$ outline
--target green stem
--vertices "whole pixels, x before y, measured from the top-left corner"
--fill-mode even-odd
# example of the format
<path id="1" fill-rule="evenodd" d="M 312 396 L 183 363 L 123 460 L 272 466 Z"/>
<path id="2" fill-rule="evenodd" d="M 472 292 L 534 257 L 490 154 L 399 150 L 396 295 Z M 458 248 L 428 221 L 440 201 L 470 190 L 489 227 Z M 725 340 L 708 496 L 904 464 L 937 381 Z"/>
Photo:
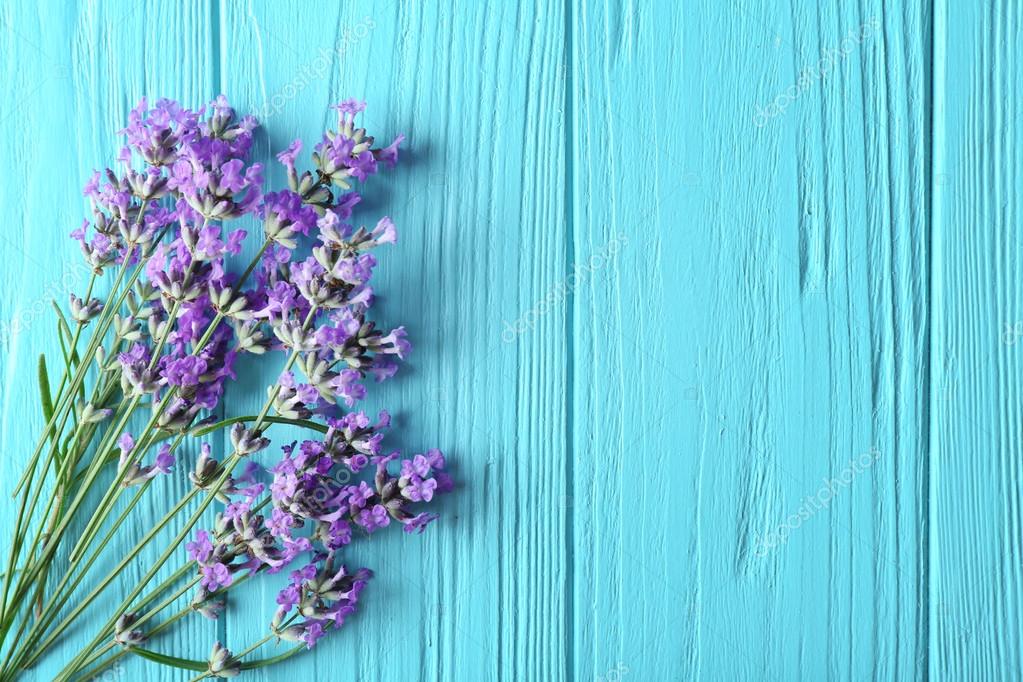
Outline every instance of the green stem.
<path id="1" fill-rule="evenodd" d="M 59 434 L 63 432 L 69 415 L 73 413 L 73 397 L 83 384 L 93 357 L 103 340 L 116 312 L 121 306 L 144 267 L 148 250 L 141 259 L 115 303 L 105 306 L 94 328 L 93 335 L 82 358 L 66 395 L 59 400 L 54 412 L 44 429 L 29 460 L 25 473 L 15 488 L 15 496 L 35 474 L 36 467 L 49 434 L 59 419 L 60 425 L 54 433 Z M 0 642 L 4 641 L 13 619 L 7 609 L 21 597 L 8 600 L 16 559 L 20 555 L 19 528 L 23 514 L 19 511 L 19 526 L 15 529 L 2 596 L 0 600 Z M 130 260 L 125 258 L 112 288 L 111 298 L 117 291 L 129 267 Z M 50 449 L 43 471 L 48 470 L 57 449 L 55 444 Z M 148 202 L 142 201 L 136 222 L 142 221 Z M 75 349 L 83 325 L 79 325 L 72 344 Z M 153 249 L 163 236 L 163 231 L 149 244 Z M 15 590 L 16 596 L 21 590 L 21 578 Z M 37 495 L 45 476 L 41 474 Z M 22 513 L 28 499 L 23 496 Z M 23 579 L 27 571 L 22 571 L 20 575 Z"/>
<path id="2" fill-rule="evenodd" d="M 177 548 L 201 517 L 223 487 L 234 468 L 243 457 L 235 451 L 224 461 L 224 470 L 196 511 L 192 515 L 157 560 L 136 586 L 115 610 L 114 615 L 102 628 L 85 650 L 90 651 L 97 646 L 121 614 L 129 610 L 132 602 Z M 197 493 L 199 489 L 192 489 L 160 522 L 124 559 L 102 585 L 92 592 L 74 613 L 80 612 L 124 567 L 128 562 L 144 548 L 156 533 L 164 527 Z M 281 389 L 281 385 L 275 384 L 253 427 L 254 432 L 259 430 Z M 282 371 L 288 372 L 297 360 L 300 352 L 293 349 Z M 311 323 L 318 308 L 314 306 L 310 310 L 303 324 L 303 330 Z M 63 669 L 72 672 L 77 669 L 81 653 Z"/>

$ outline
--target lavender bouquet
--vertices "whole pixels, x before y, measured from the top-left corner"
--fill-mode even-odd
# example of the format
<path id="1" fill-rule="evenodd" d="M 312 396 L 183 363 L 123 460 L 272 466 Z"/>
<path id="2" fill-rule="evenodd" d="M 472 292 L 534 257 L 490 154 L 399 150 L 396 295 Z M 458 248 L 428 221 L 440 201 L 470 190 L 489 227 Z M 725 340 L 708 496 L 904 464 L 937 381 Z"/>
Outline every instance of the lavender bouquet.
<path id="1" fill-rule="evenodd" d="M 117 169 L 95 174 L 84 189 L 92 214 L 73 234 L 92 273 L 81 297 L 72 294 L 66 312 L 54 305 L 62 355 L 58 363 L 39 357 L 39 385 L 46 424 L 14 490 L 18 510 L 3 571 L 0 599 L 0 682 L 12 680 L 43 657 L 88 608 L 117 603 L 88 645 L 66 662 L 56 679 L 87 679 L 127 654 L 191 671 L 196 679 L 237 676 L 242 670 L 270 665 L 314 645 L 355 611 L 371 571 L 346 567 L 341 559 L 352 538 L 398 524 L 408 533 L 419 533 L 436 517 L 421 507 L 452 487 L 437 449 L 405 458 L 382 447 L 390 417 L 385 411 L 374 417 L 356 409 L 369 380 L 388 380 L 411 349 L 403 327 L 379 329 L 371 315 L 376 247 L 396 243 L 396 226 L 385 216 L 369 230 L 350 221 L 361 196 L 351 186 L 396 163 L 401 136 L 382 148 L 355 122 L 364 105 L 351 99 L 337 105 L 337 129 L 327 131 L 311 153 L 311 170 L 299 172 L 300 140 L 276 156 L 287 172 L 288 188 L 264 194 L 262 165 L 249 160 L 256 119 L 237 115 L 222 96 L 195 112 L 166 99 L 150 107 L 145 100 L 131 111 Z M 230 593 L 261 575 L 277 574 L 283 586 L 267 613 L 267 636 L 233 653 L 217 641 L 205 662 L 156 651 L 158 634 L 191 617 L 218 618 Z M 259 413 L 213 417 L 241 362 L 271 367 L 275 380 Z M 166 476 L 188 477 L 187 492 L 158 519 L 131 523 L 154 480 Z M 257 255 L 243 267 L 234 267 L 249 234 L 228 224 L 250 216 L 262 224 Z M 281 443 L 277 462 L 269 453 L 275 425 L 298 427 L 311 434 L 306 441 Z M 117 579 L 129 567 L 143 576 L 127 594 L 107 595 Z M 204 437 L 229 428 L 231 452 L 217 453 Z M 103 552 L 114 537 L 130 548 L 111 568 Z M 156 540 L 164 548 L 152 564 L 141 555 Z M 281 644 L 270 658 L 256 650 Z M 149 529 L 137 539 L 129 534 L 138 526 Z M 53 382 L 50 368 L 59 365 L 61 377 Z M 198 450 L 195 462 L 181 454 Z"/>

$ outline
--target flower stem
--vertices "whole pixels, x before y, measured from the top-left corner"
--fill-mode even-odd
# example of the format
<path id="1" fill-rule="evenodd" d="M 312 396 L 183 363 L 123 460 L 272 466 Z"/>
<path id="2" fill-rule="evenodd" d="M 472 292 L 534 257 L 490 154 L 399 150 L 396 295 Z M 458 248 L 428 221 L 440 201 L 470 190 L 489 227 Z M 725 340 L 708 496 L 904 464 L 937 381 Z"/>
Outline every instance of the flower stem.
<path id="1" fill-rule="evenodd" d="M 139 581 L 137 585 L 115 610 L 114 614 L 83 651 L 92 651 L 113 626 L 119 616 L 130 608 L 132 602 L 163 565 L 195 525 L 223 487 L 231 473 L 243 457 L 235 451 L 224 462 L 224 470 L 199 506 L 153 565 Z M 129 553 L 112 572 L 83 602 L 73 613 L 75 616 L 103 590 L 147 544 L 164 527 L 197 495 L 199 489 L 195 488 L 186 495 Z M 258 432 L 281 389 L 281 385 L 276 383 L 255 422 L 253 430 Z M 290 354 L 283 371 L 288 372 L 298 359 L 300 351 L 295 349 Z M 83 654 L 79 653 L 63 670 L 72 672 L 78 668 Z M 317 310 L 314 305 L 310 310 L 303 324 L 303 330 L 309 327 Z M 42 644 L 44 648 L 53 637 Z M 60 630 L 67 626 L 63 623 Z"/>

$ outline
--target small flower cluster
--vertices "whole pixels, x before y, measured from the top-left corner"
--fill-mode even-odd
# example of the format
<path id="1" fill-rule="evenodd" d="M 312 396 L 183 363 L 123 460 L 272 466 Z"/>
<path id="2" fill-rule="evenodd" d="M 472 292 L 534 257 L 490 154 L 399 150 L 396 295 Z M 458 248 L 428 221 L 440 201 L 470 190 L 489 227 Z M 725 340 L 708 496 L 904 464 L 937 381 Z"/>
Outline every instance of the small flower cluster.
<path id="1" fill-rule="evenodd" d="M 359 595 L 372 575 L 368 569 L 359 569 L 350 575 L 344 565 L 335 568 L 335 556 L 329 553 L 318 562 L 309 563 L 302 568 L 291 573 L 288 584 L 277 596 L 278 607 L 270 627 L 281 640 L 303 643 L 310 649 L 323 637 L 329 627 L 340 628 L 347 616 L 355 612 Z M 285 626 L 289 614 L 294 608 L 304 620 L 300 623 Z"/>

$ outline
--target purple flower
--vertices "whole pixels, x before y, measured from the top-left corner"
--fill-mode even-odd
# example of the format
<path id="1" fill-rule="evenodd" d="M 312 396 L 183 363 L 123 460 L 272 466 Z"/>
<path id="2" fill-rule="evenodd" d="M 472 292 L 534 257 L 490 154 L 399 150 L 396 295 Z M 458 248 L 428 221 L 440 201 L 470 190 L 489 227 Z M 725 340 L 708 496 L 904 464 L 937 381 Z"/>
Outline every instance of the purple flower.
<path id="1" fill-rule="evenodd" d="M 401 472 L 403 477 L 409 477 L 416 476 L 424 478 L 429 476 L 431 471 L 431 466 L 429 460 L 424 455 L 418 454 L 410 460 L 404 460 L 402 463 L 402 470 Z"/>
<path id="2" fill-rule="evenodd" d="M 274 536 L 279 537 L 290 537 L 290 531 L 295 525 L 294 518 L 288 513 L 276 507 L 272 510 L 270 518 L 266 523 L 267 527 Z"/>
<path id="3" fill-rule="evenodd" d="M 297 570 L 291 572 L 289 578 L 292 585 L 300 586 L 303 582 L 311 580 L 316 577 L 318 571 L 316 563 L 310 563 Z"/>
<path id="4" fill-rule="evenodd" d="M 356 402 L 364 398 L 366 394 L 366 387 L 360 383 L 361 375 L 357 370 L 351 369 L 346 369 L 341 371 L 338 375 L 327 384 L 336 394 L 340 398 L 350 407 L 354 406 Z"/>
<path id="5" fill-rule="evenodd" d="M 247 234 L 247 231 L 243 229 L 238 229 L 233 231 L 229 234 L 227 242 L 225 246 L 225 251 L 230 254 L 237 256 L 241 251 L 242 245 Z"/>
<path id="6" fill-rule="evenodd" d="M 392 377 L 396 374 L 398 368 L 397 364 L 386 360 L 379 356 L 373 359 L 374 361 L 369 370 L 374 376 L 378 383 Z"/>
<path id="7" fill-rule="evenodd" d="M 409 500 L 416 502 L 422 501 L 425 502 L 432 500 L 434 492 L 437 487 L 437 481 L 432 478 L 422 479 L 417 476 L 413 476 L 408 485 L 404 488 L 403 493 Z"/>
<path id="8" fill-rule="evenodd" d="M 221 188 L 234 192 L 239 192 L 246 187 L 247 182 L 243 174 L 244 162 L 240 159 L 232 159 L 220 167 L 221 173 L 220 184 Z"/>
<path id="9" fill-rule="evenodd" d="M 291 235 L 298 233 L 308 235 L 310 229 L 316 225 L 318 216 L 313 208 L 305 205 L 300 195 L 287 189 L 281 192 L 266 194 L 263 199 L 262 216 L 266 222 L 265 229 L 268 237 L 276 240 L 284 246 L 294 243 L 291 239 Z"/>
<path id="10" fill-rule="evenodd" d="M 377 159 L 382 162 L 390 168 L 394 168 L 398 159 L 398 146 L 406 139 L 403 134 L 399 134 L 390 145 L 382 149 L 377 152 Z"/>
<path id="11" fill-rule="evenodd" d="M 125 431 L 118 439 L 117 444 L 122 454 L 122 459 L 128 455 L 135 446 L 135 442 L 131 434 Z"/>
<path id="12" fill-rule="evenodd" d="M 240 520 L 244 515 L 249 513 L 251 507 L 249 504 L 240 502 L 234 502 L 226 506 L 224 514 L 226 518 L 234 520 Z"/>
<path id="13" fill-rule="evenodd" d="M 331 549 L 336 549 L 341 547 L 350 543 L 352 539 L 352 535 L 351 526 L 346 522 L 342 520 L 337 520 L 330 524 L 328 531 L 328 536 Z"/>
<path id="14" fill-rule="evenodd" d="M 298 605 L 301 595 L 299 587 L 293 584 L 289 584 L 279 592 L 276 598 L 276 603 L 284 608 L 285 614 Z"/>
<path id="15" fill-rule="evenodd" d="M 437 519 L 438 515 L 430 513 L 421 513 L 403 522 L 403 530 L 407 533 L 422 533 L 428 524 Z"/>
<path id="16" fill-rule="evenodd" d="M 397 231 L 393 222 L 388 216 L 380 219 L 371 234 L 376 245 L 386 244 L 393 244 L 397 242 Z"/>
<path id="17" fill-rule="evenodd" d="M 279 153 L 276 158 L 288 169 L 289 173 L 295 173 L 295 162 L 298 154 L 302 148 L 302 141 L 299 139 L 295 139 L 285 151 Z"/>
<path id="18" fill-rule="evenodd" d="M 380 339 L 380 344 L 379 352 L 393 354 L 397 355 L 401 360 L 406 358 L 411 349 L 411 345 L 408 341 L 406 332 L 403 326 L 393 329 L 390 334 Z"/>
<path id="19" fill-rule="evenodd" d="M 165 474 L 170 473 L 171 467 L 173 467 L 176 461 L 175 457 L 171 452 L 170 445 L 165 443 L 160 446 L 154 464 L 154 469 L 159 472 Z"/>
<path id="20" fill-rule="evenodd" d="M 348 488 L 348 502 L 354 507 L 360 508 L 365 506 L 368 501 L 372 498 L 375 493 L 364 481 L 355 486 Z"/>
<path id="21" fill-rule="evenodd" d="M 196 532 L 195 540 L 186 544 L 186 550 L 190 559 L 202 564 L 206 562 L 213 551 L 213 546 L 208 532 L 204 530 L 200 530 Z"/>
<path id="22" fill-rule="evenodd" d="M 294 539 L 284 538 L 283 543 L 283 551 L 284 563 L 287 564 L 300 554 L 312 550 L 312 545 L 308 538 L 302 537 Z"/>
<path id="23" fill-rule="evenodd" d="M 305 631 L 302 637 L 302 641 L 306 644 L 307 649 L 312 649 L 320 638 L 322 638 L 324 634 L 324 628 L 319 622 L 311 621 L 305 627 Z"/>
<path id="24" fill-rule="evenodd" d="M 366 109 L 366 102 L 350 98 L 337 104 L 332 107 L 338 111 L 341 118 L 342 124 L 345 120 L 345 113 L 352 117 Z"/>
<path id="25" fill-rule="evenodd" d="M 201 377 L 207 370 L 208 366 L 206 360 L 192 355 L 188 355 L 179 359 L 167 362 L 163 371 L 163 376 L 170 385 L 182 387 L 192 387 L 198 385 Z"/>
<path id="26" fill-rule="evenodd" d="M 203 588 L 208 590 L 213 591 L 221 587 L 229 587 L 233 580 L 232 575 L 227 566 L 219 562 L 201 566 L 200 571 L 202 577 L 200 583 Z"/>
<path id="27" fill-rule="evenodd" d="M 374 530 L 387 526 L 390 522 L 390 518 L 385 507 L 380 504 L 375 504 L 372 508 L 368 508 L 361 511 L 357 518 L 357 522 L 367 530 L 371 532 Z"/>

